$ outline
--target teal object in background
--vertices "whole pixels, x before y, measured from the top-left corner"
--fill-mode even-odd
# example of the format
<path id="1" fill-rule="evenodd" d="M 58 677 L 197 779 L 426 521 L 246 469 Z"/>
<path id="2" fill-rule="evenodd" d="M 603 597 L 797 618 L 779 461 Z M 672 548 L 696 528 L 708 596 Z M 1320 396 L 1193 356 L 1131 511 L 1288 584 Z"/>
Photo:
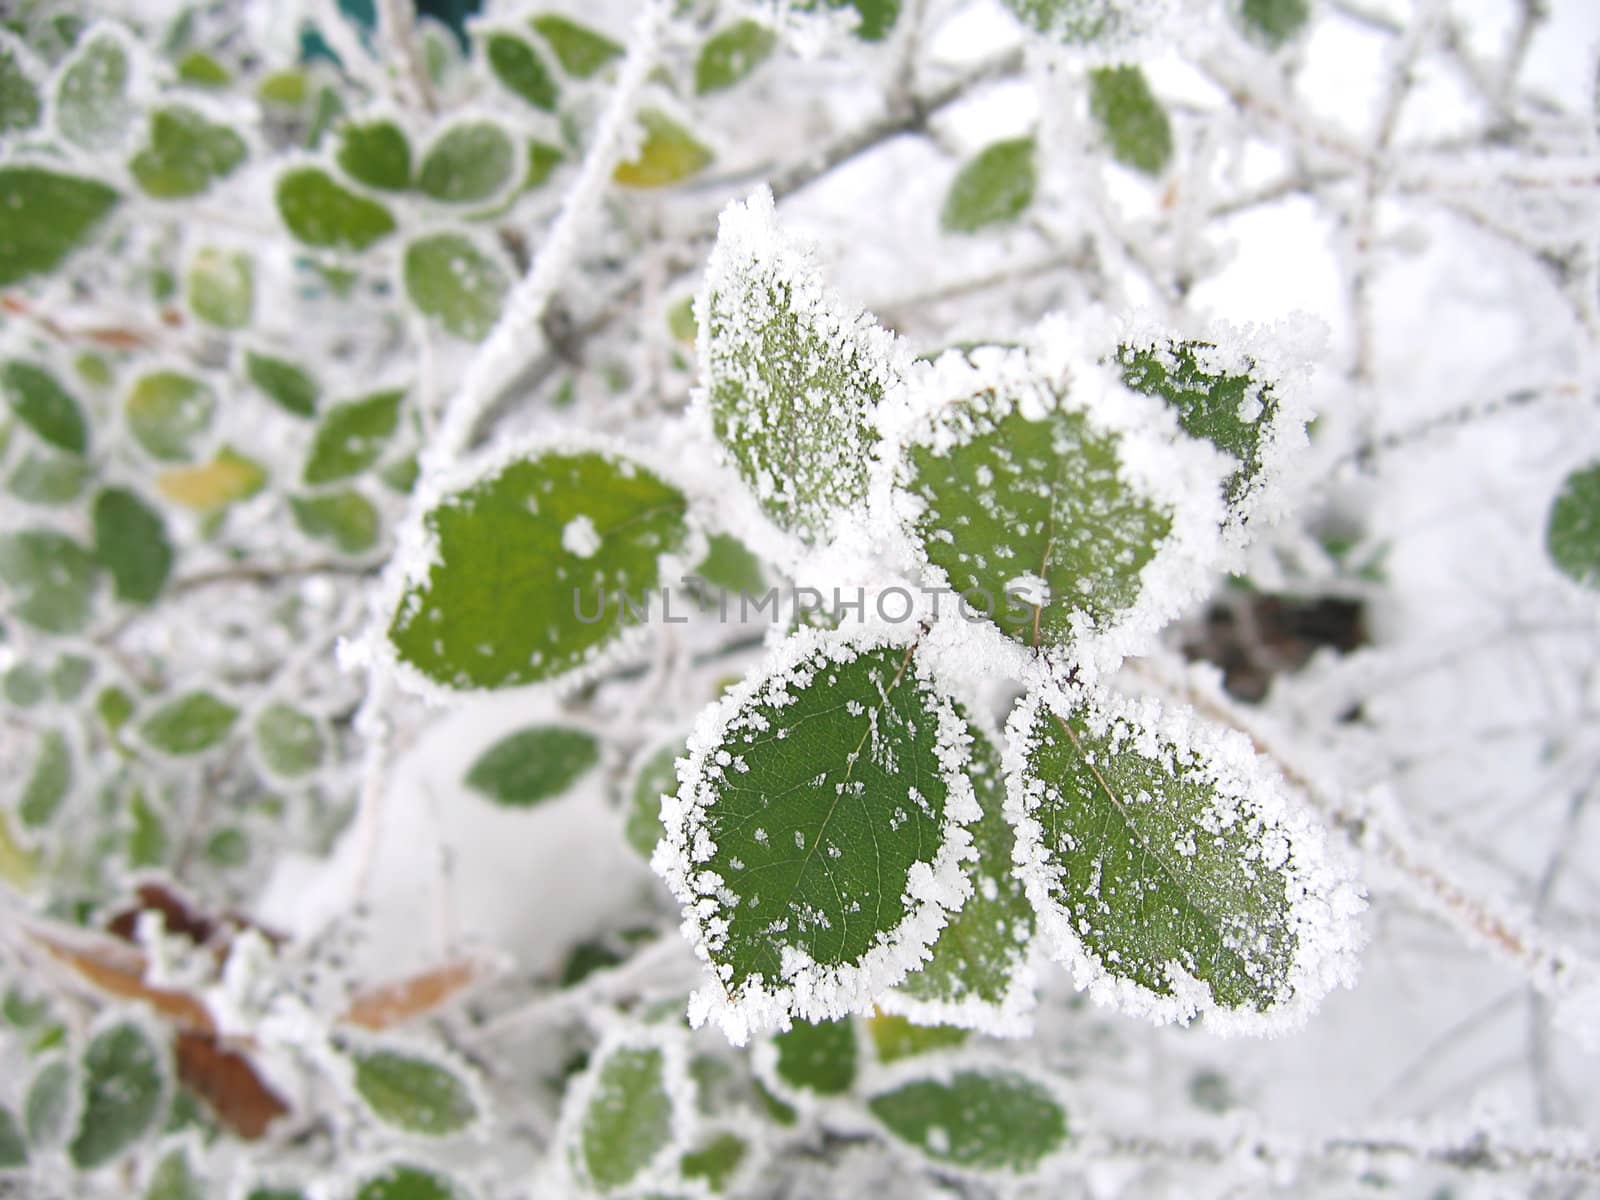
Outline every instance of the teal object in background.
<path id="1" fill-rule="evenodd" d="M 482 0 L 418 0 L 414 7 L 418 16 L 432 16 L 454 31 L 464 50 L 467 45 L 465 26 L 467 20 L 481 10 Z M 358 30 L 368 44 L 377 24 L 376 0 L 338 0 L 338 9 Z M 324 38 L 314 27 L 308 26 L 301 36 L 301 54 L 303 62 L 321 58 L 337 62 L 337 56 Z"/>

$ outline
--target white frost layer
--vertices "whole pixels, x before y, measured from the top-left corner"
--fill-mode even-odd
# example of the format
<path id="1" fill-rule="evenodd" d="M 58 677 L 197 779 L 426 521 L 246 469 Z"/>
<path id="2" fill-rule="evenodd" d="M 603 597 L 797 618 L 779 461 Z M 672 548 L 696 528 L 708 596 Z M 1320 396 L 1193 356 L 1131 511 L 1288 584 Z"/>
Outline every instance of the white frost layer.
<path id="1" fill-rule="evenodd" d="M 1081 684 L 1056 682 L 1041 667 L 1030 671 L 1029 689 L 1009 720 L 1004 755 L 1007 786 L 1006 814 L 1016 830 L 1015 868 L 1038 915 L 1040 932 L 1051 955 L 1072 970 L 1075 984 L 1099 1004 L 1158 1023 L 1185 1023 L 1203 1014 L 1207 1029 L 1220 1034 L 1274 1035 L 1300 1027 L 1329 990 L 1353 983 L 1362 934 L 1358 918 L 1366 902 L 1347 859 L 1330 852 L 1322 824 L 1242 733 L 1204 722 L 1188 707 L 1167 708 L 1150 699 L 1132 700 Z M 1282 998 L 1263 1012 L 1218 1006 L 1207 983 L 1190 976 L 1177 961 L 1166 965 L 1174 992 L 1162 995 L 1112 971 L 1078 936 L 1073 916 L 1051 896 L 1062 871 L 1053 863 L 1037 813 L 1045 787 L 1031 769 L 1038 722 L 1050 713 L 1063 719 L 1080 711 L 1096 737 L 1116 728 L 1124 734 L 1127 751 L 1170 766 L 1200 780 L 1256 822 L 1281 853 L 1288 903 L 1286 927 L 1297 943 Z"/>

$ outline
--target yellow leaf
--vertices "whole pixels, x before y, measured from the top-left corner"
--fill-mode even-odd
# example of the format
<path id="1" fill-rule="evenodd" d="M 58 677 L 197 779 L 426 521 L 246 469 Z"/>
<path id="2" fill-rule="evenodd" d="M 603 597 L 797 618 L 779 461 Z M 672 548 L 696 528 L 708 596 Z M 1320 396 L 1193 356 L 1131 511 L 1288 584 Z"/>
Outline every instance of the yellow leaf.
<path id="1" fill-rule="evenodd" d="M 614 171 L 614 181 L 621 186 L 637 188 L 651 188 L 667 186 L 689 177 L 704 169 L 712 160 L 713 154 L 685 129 L 657 109 L 645 109 L 639 113 L 639 120 L 645 131 L 645 137 L 638 154 L 633 160 L 619 164 Z"/>
<path id="2" fill-rule="evenodd" d="M 210 463 L 195 467 L 170 470 L 160 475 L 157 481 L 158 489 L 166 498 L 186 507 L 199 511 L 212 511 L 253 495 L 263 487 L 268 474 L 260 464 L 225 446 Z"/>
<path id="3" fill-rule="evenodd" d="M 16 838 L 11 829 L 7 815 L 4 811 L 0 811 L 0 878 L 18 890 L 25 891 L 31 887 L 38 865 L 36 852 L 29 852 Z"/>

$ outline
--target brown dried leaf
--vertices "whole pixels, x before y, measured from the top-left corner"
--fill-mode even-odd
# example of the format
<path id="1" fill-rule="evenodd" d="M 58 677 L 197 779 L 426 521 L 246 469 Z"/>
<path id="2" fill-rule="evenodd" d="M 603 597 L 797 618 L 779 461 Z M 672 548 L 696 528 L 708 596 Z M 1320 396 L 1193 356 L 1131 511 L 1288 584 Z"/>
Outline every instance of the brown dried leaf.
<path id="1" fill-rule="evenodd" d="M 178 1076 L 183 1085 L 205 1102 L 220 1123 L 242 1138 L 253 1140 L 262 1137 L 273 1122 L 290 1111 L 286 1102 L 263 1080 L 250 1060 L 243 1054 L 224 1045 L 215 1035 L 207 1033 L 178 1032 L 174 1047 Z"/>
<path id="2" fill-rule="evenodd" d="M 478 958 L 463 958 L 404 979 L 362 990 L 353 997 L 350 1006 L 341 1018 L 342 1023 L 374 1031 L 379 1031 L 429 1014 L 446 1004 L 460 993 L 486 978 L 490 973 L 489 965 Z"/>

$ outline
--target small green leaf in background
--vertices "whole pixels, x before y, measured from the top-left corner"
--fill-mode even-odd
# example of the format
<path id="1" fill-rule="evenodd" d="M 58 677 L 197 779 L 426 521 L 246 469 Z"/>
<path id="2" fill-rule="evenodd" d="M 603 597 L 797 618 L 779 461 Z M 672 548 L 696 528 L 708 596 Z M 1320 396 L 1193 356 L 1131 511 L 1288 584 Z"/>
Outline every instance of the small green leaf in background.
<path id="1" fill-rule="evenodd" d="M 142 375 L 132 386 L 125 404 L 125 416 L 130 432 L 147 453 L 161 461 L 185 461 L 193 458 L 197 437 L 210 426 L 216 406 L 216 395 L 209 386 L 194 377 L 170 370 L 159 370 Z"/>
<path id="2" fill-rule="evenodd" d="M 36 451 L 30 447 L 5 481 L 7 490 L 23 502 L 43 506 L 60 506 L 80 497 L 91 471 L 90 465 L 82 458 L 46 450 Z"/>
<path id="3" fill-rule="evenodd" d="M 969 233 L 1015 220 L 1031 203 L 1037 186 L 1036 145 L 1034 138 L 1026 137 L 997 142 L 985 148 L 958 171 L 946 196 L 940 219 L 942 227 L 949 232 Z"/>
<path id="4" fill-rule="evenodd" d="M 733 1133 L 725 1132 L 713 1136 L 682 1156 L 679 1166 L 680 1173 L 687 1179 L 704 1181 L 707 1188 L 714 1194 L 721 1193 L 748 1155 L 749 1147 L 744 1139 Z"/>
<path id="5" fill-rule="evenodd" d="M 865 41 L 879 41 L 885 38 L 897 20 L 901 6 L 901 0 L 799 0 L 794 7 L 803 11 L 815 11 L 819 4 L 833 10 L 855 8 L 858 18 L 855 35 Z"/>
<path id="6" fill-rule="evenodd" d="M 212 88 L 224 88 L 232 82 L 232 74 L 218 59 L 201 50 L 191 50 L 176 63 L 176 72 L 180 81 L 197 87 Z"/>
<path id="7" fill-rule="evenodd" d="M 697 94 L 706 94 L 730 88 L 746 78 L 772 54 L 777 42 L 776 34 L 767 26 L 754 20 L 744 19 L 727 26 L 712 36 L 702 48 L 695 68 L 695 87 Z"/>
<path id="8" fill-rule="evenodd" d="M 165 1057 L 138 1024 L 122 1023 L 107 1028 L 92 1039 L 83 1056 L 84 1100 L 78 1128 L 67 1150 L 74 1165 L 83 1171 L 100 1167 L 118 1157 L 155 1128 L 163 1107 L 166 1078 Z"/>
<path id="9" fill-rule="evenodd" d="M 160 1159 L 152 1173 L 144 1194 L 144 1200 L 207 1200 L 208 1194 L 205 1181 L 198 1176 L 191 1165 L 187 1151 L 180 1147 L 169 1151 Z"/>
<path id="10" fill-rule="evenodd" d="M 410 243 L 405 252 L 402 273 L 406 293 L 418 310 L 439 322 L 446 331 L 465 340 L 479 341 L 492 330 L 511 282 L 508 272 L 493 258 L 462 234 L 446 232 L 427 236 Z"/>
<path id="11" fill-rule="evenodd" d="M 210 513 L 254 495 L 262 489 L 268 477 L 264 466 L 224 445 L 209 463 L 164 472 L 157 478 L 157 489 L 166 498 L 178 504 L 201 513 Z"/>
<path id="12" fill-rule="evenodd" d="M 97 581 L 96 565 L 89 552 L 72 539 L 54 531 L 34 529 L 0 535 L 0 580 L 10 594 L 10 612 L 22 621 L 46 633 L 68 634 L 80 631 L 88 623 Z"/>
<path id="13" fill-rule="evenodd" d="M 591 77 L 610 61 L 622 55 L 623 47 L 606 36 L 557 14 L 546 14 L 534 18 L 531 25 L 549 44 L 564 71 L 574 78 L 586 79 Z"/>
<path id="14" fill-rule="evenodd" d="M 127 806 L 131 824 L 127 835 L 126 852 L 129 867 L 137 869 L 163 866 L 169 845 L 165 826 L 158 811 L 150 802 L 142 789 L 135 788 Z"/>
<path id="15" fill-rule="evenodd" d="M 96 710 L 107 730 L 114 737 L 132 715 L 135 710 L 135 701 L 125 690 L 115 686 L 108 686 L 100 691 L 96 698 Z"/>
<path id="16" fill-rule="evenodd" d="M 198 691 L 186 694 L 157 708 L 140 726 L 140 734 L 146 742 L 169 755 L 184 756 L 200 753 L 217 745 L 227 737 L 239 714 L 237 708 L 208 692 Z"/>
<path id="17" fill-rule="evenodd" d="M 403 389 L 381 391 L 357 400 L 341 403 L 329 409 L 316 431 L 303 477 L 305 483 L 315 485 L 349 477 L 364 470 L 375 462 L 398 425 L 401 402 L 405 394 Z"/>
<path id="18" fill-rule="evenodd" d="M 0 287 L 54 269 L 73 251 L 80 247 L 120 199 L 116 190 L 100 181 L 32 166 L 0 166 L 0 210 L 6 213 L 7 236 L 0 239 Z"/>
<path id="19" fill-rule="evenodd" d="M 257 86 L 256 95 L 264 103 L 285 108 L 296 108 L 306 103 L 310 95 L 306 72 L 297 68 L 287 68 L 268 73 Z"/>
<path id="20" fill-rule="evenodd" d="M 775 1071 L 778 1078 L 792 1090 L 825 1096 L 845 1095 L 854 1084 L 858 1070 L 858 1047 L 854 1019 L 845 1018 L 815 1023 L 796 1020 L 790 1029 L 774 1036 L 773 1041 L 776 1051 Z"/>
<path id="21" fill-rule="evenodd" d="M 429 1136 L 446 1136 L 469 1127 L 479 1116 L 469 1085 L 444 1066 L 424 1058 L 390 1049 L 357 1049 L 350 1052 L 354 1063 L 354 1088 L 379 1120 L 407 1132 Z"/>
<path id="22" fill-rule="evenodd" d="M 1578 583 L 1588 588 L 1600 588 L 1600 461 L 1568 474 L 1550 507 L 1545 534 L 1545 545 L 1552 560 L 1561 571 Z"/>
<path id="23" fill-rule="evenodd" d="M 88 447 L 88 430 L 82 408 L 76 399 L 64 389 L 53 374 L 43 367 L 29 361 L 11 360 L 0 366 L 0 390 L 4 393 L 12 413 L 44 441 L 70 454 L 83 455 Z"/>
<path id="24" fill-rule="evenodd" d="M 62 67 L 56 94 L 55 122 L 64 139 L 85 150 L 102 151 L 114 148 L 124 138 L 136 108 L 128 102 L 130 63 L 121 38 L 103 30 L 83 42 Z"/>
<path id="25" fill-rule="evenodd" d="M 643 1173 L 673 1143 L 673 1096 L 666 1079 L 666 1055 L 660 1047 L 621 1045 L 604 1054 L 593 1070 L 593 1086 L 577 1128 L 577 1144 L 573 1149 L 574 1165 L 594 1190 L 604 1195 L 621 1190 Z"/>
<path id="26" fill-rule="evenodd" d="M 867 1106 L 892 1135 L 938 1162 L 967 1169 L 1026 1174 L 1065 1143 L 1067 1135 L 1066 1113 L 1048 1089 L 1025 1075 L 999 1068 L 962 1070 L 946 1078 L 917 1079 L 871 1097 Z"/>
<path id="27" fill-rule="evenodd" d="M 8 1108 L 0 1105 L 0 1172 L 23 1166 L 28 1162 L 27 1146 L 19 1123 Z"/>
<path id="28" fill-rule="evenodd" d="M 40 735 L 38 753 L 31 773 L 18 802 L 17 812 L 24 826 L 37 829 L 46 825 L 52 820 L 69 791 L 72 781 L 72 761 L 70 748 L 64 735 L 58 730 L 49 730 Z"/>
<path id="29" fill-rule="evenodd" d="M 1127 25 L 1126 0 L 1001 0 L 1005 5 L 1033 30 L 1069 44 L 1085 44 L 1109 39 L 1123 32 Z"/>
<path id="30" fill-rule="evenodd" d="M 19 841 L 10 826 L 7 809 L 0 808 L 0 880 L 10 885 L 16 890 L 25 892 L 31 888 L 37 874 L 40 856 L 40 850 L 30 850 Z"/>
<path id="31" fill-rule="evenodd" d="M 279 213 L 289 231 L 297 240 L 315 247 L 358 252 L 366 249 L 391 234 L 396 228 L 395 220 L 387 208 L 338 184 L 323 170 L 314 166 L 288 170 L 280 177 L 276 189 L 276 202 Z"/>
<path id="32" fill-rule="evenodd" d="M 1113 158 L 1124 165 L 1153 176 L 1165 170 L 1173 155 L 1173 135 L 1166 111 L 1150 88 L 1143 71 L 1136 65 L 1095 68 L 1090 74 L 1090 111 L 1107 139 Z"/>
<path id="33" fill-rule="evenodd" d="M 523 729 L 499 739 L 475 760 L 464 778 L 468 787 L 505 807 L 528 807 L 561 794 L 599 762 L 599 743 L 592 734 L 577 728 L 551 725 Z"/>
<path id="34" fill-rule="evenodd" d="M 422 193 L 443 203 L 473 203 L 488 200 L 511 183 L 517 160 L 515 144 L 505 130 L 492 122 L 477 120 L 457 123 L 446 130 L 426 151 L 418 171 L 417 186 Z"/>
<path id="35" fill-rule="evenodd" d="M 1262 39 L 1269 47 L 1276 48 L 1288 41 L 1305 26 L 1310 17 L 1311 9 L 1310 0 L 1242 0 L 1238 13 L 1247 29 Z"/>
<path id="36" fill-rule="evenodd" d="M 254 294 L 254 276 L 251 258 L 245 253 L 207 247 L 199 251 L 191 261 L 186 278 L 186 293 L 189 307 L 202 320 L 223 329 L 236 330 L 247 325 L 252 317 Z"/>
<path id="37" fill-rule="evenodd" d="M 625 817 L 624 832 L 629 845 L 648 862 L 663 832 L 660 816 L 660 796 L 677 790 L 675 762 L 684 752 L 684 745 L 676 742 L 659 748 L 643 762 L 634 776 Z"/>
<path id="38" fill-rule="evenodd" d="M 342 489 L 337 491 L 309 496 L 290 496 L 289 502 L 295 523 L 308 537 L 330 544 L 342 554 L 361 555 L 377 544 L 381 519 L 372 502 L 354 489 Z"/>
<path id="39" fill-rule="evenodd" d="M 42 669 L 34 664 L 22 661 L 6 671 L 0 685 L 7 701 L 16 706 L 26 708 L 39 704 L 45 698 L 48 685 Z"/>
<path id="40" fill-rule="evenodd" d="M 392 120 L 375 120 L 368 122 L 352 122 L 341 127 L 336 160 L 341 169 L 356 181 L 378 190 L 403 191 L 411 184 L 411 149 L 405 134 Z"/>
<path id="41" fill-rule="evenodd" d="M 644 139 L 635 159 L 617 164 L 612 177 L 619 186 L 637 188 L 654 188 L 668 186 L 696 174 L 711 163 L 713 156 L 689 131 L 658 109 L 645 108 L 636 117 L 644 131 Z"/>
<path id="42" fill-rule="evenodd" d="M 559 87 L 532 45 L 522 38 L 503 32 L 489 34 L 486 44 L 488 62 L 491 70 L 502 85 L 535 107 L 548 112 L 554 112 L 559 98 Z"/>
<path id="43" fill-rule="evenodd" d="M 262 760 L 269 771 L 280 778 L 291 779 L 302 777 L 321 765 L 327 745 L 320 725 L 312 716 L 281 702 L 274 702 L 263 708 L 255 723 L 254 732 Z"/>
<path id="44" fill-rule="evenodd" d="M 42 111 L 42 104 L 37 86 L 25 66 L 20 48 L 8 39 L 0 38 L 0 135 L 30 129 L 37 125 Z"/>
<path id="45" fill-rule="evenodd" d="M 231 174 L 244 160 L 248 150 L 243 138 L 228 126 L 212 122 L 196 110 L 182 105 L 155 110 L 151 115 L 148 144 L 136 154 L 128 165 L 144 193 L 161 200 L 193 197 L 207 190 L 212 183 Z"/>
<path id="46" fill-rule="evenodd" d="M 128 603 L 146 605 L 154 601 L 165 584 L 173 564 L 174 552 L 161 516 L 135 493 L 125 488 L 115 487 L 102 490 L 96 497 L 93 508 L 95 557 L 111 576 L 116 597 Z"/>
<path id="47" fill-rule="evenodd" d="M 959 1047 L 970 1037 L 968 1029 L 945 1025 L 916 1025 L 903 1016 L 880 1013 L 868 1019 L 866 1024 L 879 1062 L 886 1065 L 907 1058 Z M 970 906 L 975 897 L 967 901 Z"/>
<path id="48" fill-rule="evenodd" d="M 466 1193 L 446 1176 L 422 1167 L 405 1164 L 394 1164 L 375 1174 L 363 1177 L 353 1200 L 465 1200 Z"/>
<path id="49" fill-rule="evenodd" d="M 94 675 L 95 665 L 91 659 L 79 655 L 68 653 L 58 659 L 51 672 L 51 685 L 59 702 L 68 703 L 78 699 Z"/>
<path id="50" fill-rule="evenodd" d="M 300 417 L 313 417 L 316 411 L 320 390 L 314 378 L 303 368 L 289 361 L 262 353 L 251 351 L 246 354 L 245 363 L 247 379 L 285 411 Z"/>
<path id="51" fill-rule="evenodd" d="M 24 1100 L 23 1112 L 28 1141 L 38 1149 L 52 1148 L 66 1139 L 74 1100 L 72 1067 L 67 1059 L 57 1057 L 43 1064 L 32 1077 Z"/>

